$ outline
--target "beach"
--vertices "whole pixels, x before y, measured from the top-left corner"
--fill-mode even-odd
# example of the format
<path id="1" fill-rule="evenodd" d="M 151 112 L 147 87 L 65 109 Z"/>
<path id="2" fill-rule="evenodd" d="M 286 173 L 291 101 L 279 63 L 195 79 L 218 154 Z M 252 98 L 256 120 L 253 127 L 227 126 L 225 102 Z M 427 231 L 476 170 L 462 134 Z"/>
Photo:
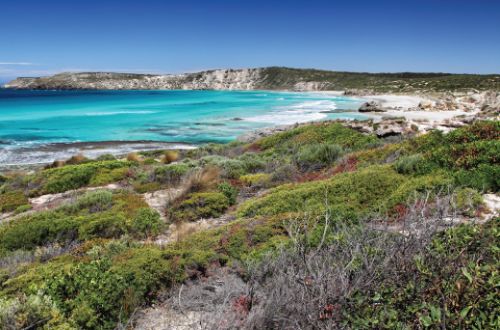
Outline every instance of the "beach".
<path id="1" fill-rule="evenodd" d="M 77 100 L 73 103 L 65 101 L 61 105 L 57 94 L 41 92 L 55 110 L 32 112 L 25 117 L 23 111 L 33 111 L 38 105 L 31 104 L 15 114 L 16 120 L 0 111 L 4 129 L 0 137 L 3 146 L 0 150 L 0 167 L 11 168 L 42 165 L 58 160 L 63 160 L 77 154 L 90 158 L 96 158 L 105 154 L 120 156 L 131 152 L 167 149 L 188 149 L 212 142 L 248 141 L 278 131 L 285 130 L 294 125 L 323 120 L 362 121 L 370 120 L 378 122 L 404 117 L 408 124 L 417 127 L 422 132 L 432 129 L 450 130 L 450 122 L 477 115 L 481 109 L 483 97 L 458 98 L 446 109 L 434 109 L 441 100 L 437 96 L 389 94 L 352 96 L 346 97 L 343 91 L 303 92 L 275 91 L 233 92 L 193 92 L 180 95 L 176 92 L 139 92 L 139 97 L 132 91 L 109 96 L 100 92 L 73 92 L 69 95 Z M 358 108 L 365 102 L 374 102 L 382 111 L 359 112 Z M 174 93 L 175 101 L 166 98 L 165 93 Z M 79 104 L 81 98 L 89 98 L 83 104 Z M 35 103 L 41 99 L 35 92 Z M 108 102 L 114 102 L 126 97 L 116 105 Z M 66 123 L 67 127 L 60 127 L 59 123 Z M 183 117 L 177 114 L 187 110 Z M 132 104 L 123 104 L 130 99 Z"/>

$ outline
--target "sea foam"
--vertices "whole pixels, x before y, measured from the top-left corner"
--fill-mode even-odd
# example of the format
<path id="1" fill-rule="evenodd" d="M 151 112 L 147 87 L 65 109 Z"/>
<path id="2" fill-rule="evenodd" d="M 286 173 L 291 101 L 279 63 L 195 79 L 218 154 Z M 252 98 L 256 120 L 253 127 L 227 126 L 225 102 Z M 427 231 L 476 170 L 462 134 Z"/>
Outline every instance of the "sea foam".
<path id="1" fill-rule="evenodd" d="M 286 125 L 290 124 L 321 120 L 327 118 L 328 114 L 324 111 L 332 111 L 336 109 L 336 102 L 329 100 L 319 100 L 315 101 L 307 101 L 295 105 L 279 107 L 269 113 L 263 115 L 243 118 L 245 120 L 251 122 L 255 122 L 277 124 L 282 124 Z"/>

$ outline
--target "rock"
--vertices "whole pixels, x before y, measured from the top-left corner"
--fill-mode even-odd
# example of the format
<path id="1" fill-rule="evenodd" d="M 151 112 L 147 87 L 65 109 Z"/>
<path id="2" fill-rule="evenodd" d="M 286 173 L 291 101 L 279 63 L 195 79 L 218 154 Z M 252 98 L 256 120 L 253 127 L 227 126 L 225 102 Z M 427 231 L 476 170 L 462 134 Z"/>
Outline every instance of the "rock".
<path id="1" fill-rule="evenodd" d="M 345 125 L 350 128 L 355 130 L 361 133 L 369 134 L 373 133 L 373 122 L 371 121 L 354 121 L 350 122 L 347 122 Z"/>
<path id="2" fill-rule="evenodd" d="M 399 136 L 403 134 L 404 130 L 404 129 L 401 125 L 395 124 L 391 124 L 393 125 L 382 125 L 378 127 L 375 131 L 375 134 L 380 138 L 385 138 L 393 136 Z"/>
<path id="3" fill-rule="evenodd" d="M 270 135 L 288 130 L 292 128 L 297 127 L 296 125 L 280 125 L 282 126 L 269 127 L 255 130 L 244 134 L 237 137 L 237 141 L 246 143 L 250 143 L 260 138 L 265 137 Z"/>
<path id="4" fill-rule="evenodd" d="M 457 128 L 462 127 L 467 124 L 464 123 L 464 122 L 457 119 L 455 120 L 447 120 L 443 121 L 440 125 L 444 127 L 453 128 Z"/>
<path id="5" fill-rule="evenodd" d="M 307 82 L 296 82 L 293 89 L 296 91 L 309 91 L 328 90 L 331 86 L 331 84 L 327 82 L 319 82 L 311 81 Z"/>
<path id="6" fill-rule="evenodd" d="M 422 100 L 419 104 L 418 106 L 419 110 L 429 110 L 433 108 L 435 104 L 432 101 L 428 100 Z"/>
<path id="7" fill-rule="evenodd" d="M 358 110 L 360 112 L 384 112 L 387 110 L 382 109 L 381 105 L 379 102 L 375 101 L 370 101 L 363 104 L 362 104 Z"/>

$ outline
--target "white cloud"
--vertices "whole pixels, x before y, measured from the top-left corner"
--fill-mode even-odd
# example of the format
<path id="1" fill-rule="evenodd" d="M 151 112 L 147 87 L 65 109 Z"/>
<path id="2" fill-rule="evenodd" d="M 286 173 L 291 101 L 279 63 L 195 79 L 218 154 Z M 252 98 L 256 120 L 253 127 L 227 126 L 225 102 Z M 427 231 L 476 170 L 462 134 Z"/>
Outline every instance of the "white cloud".
<path id="1" fill-rule="evenodd" d="M 0 65 L 5 65 L 22 66 L 28 66 L 35 65 L 34 63 L 26 62 L 0 62 Z"/>

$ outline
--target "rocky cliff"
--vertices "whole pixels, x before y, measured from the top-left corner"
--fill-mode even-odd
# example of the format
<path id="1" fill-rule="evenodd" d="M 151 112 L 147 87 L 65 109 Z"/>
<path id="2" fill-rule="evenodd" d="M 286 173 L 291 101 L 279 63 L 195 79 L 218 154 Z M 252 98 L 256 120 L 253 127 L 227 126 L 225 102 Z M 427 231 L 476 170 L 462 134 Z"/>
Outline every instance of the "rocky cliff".
<path id="1" fill-rule="evenodd" d="M 223 70 L 213 70 L 190 74 L 170 75 L 133 74 L 119 73 L 90 72 L 82 73 L 63 73 L 48 77 L 30 78 L 17 78 L 4 86 L 8 88 L 23 89 L 91 89 L 114 90 L 127 89 L 152 90 L 163 89 L 167 90 L 174 89 L 181 89 L 202 90 L 206 89 L 223 90 L 248 90 L 257 89 L 264 84 L 265 76 L 264 69 L 243 69 L 237 70 L 225 69 Z M 297 89 L 304 89 L 299 84 Z"/>
<path id="2" fill-rule="evenodd" d="M 176 75 L 135 74 L 103 72 L 63 73 L 48 77 L 26 78 L 18 78 L 8 83 L 4 87 L 19 89 L 101 89 L 105 90 L 136 89 L 150 90 L 163 89 L 204 89 L 227 90 L 251 90 L 255 89 L 308 91 L 325 90 L 360 90 L 364 93 L 397 92 L 406 93 L 436 91 L 461 90 L 500 90 L 500 75 L 474 75 L 435 73 L 368 73 L 342 72 L 308 69 L 298 69 L 279 67 L 269 67 L 267 68 L 237 69 L 223 69 Z"/>

